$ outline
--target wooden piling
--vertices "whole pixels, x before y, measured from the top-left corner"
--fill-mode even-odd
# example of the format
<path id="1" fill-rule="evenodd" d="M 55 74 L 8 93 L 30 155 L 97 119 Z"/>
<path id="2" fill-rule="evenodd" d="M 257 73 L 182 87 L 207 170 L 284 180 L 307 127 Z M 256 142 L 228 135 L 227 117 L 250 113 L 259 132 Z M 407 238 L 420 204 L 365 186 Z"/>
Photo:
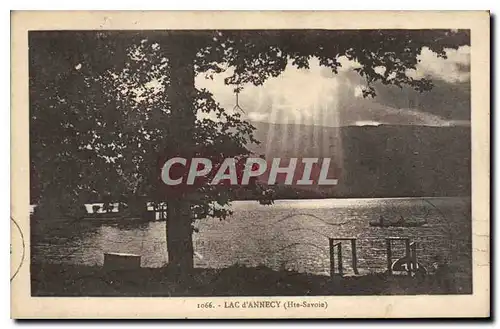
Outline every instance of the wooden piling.
<path id="1" fill-rule="evenodd" d="M 342 276 L 343 274 L 343 267 L 342 250 L 342 246 L 341 242 L 338 243 L 334 245 L 337 246 L 337 253 L 338 271 L 339 275 Z"/>
<path id="2" fill-rule="evenodd" d="M 415 273 L 416 272 L 418 264 L 417 263 L 417 259 L 416 242 L 412 242 L 410 245 L 411 253 L 411 257 L 412 269 Z"/>
<path id="3" fill-rule="evenodd" d="M 352 238 L 354 239 L 351 239 L 351 243 L 352 261 L 352 265 L 354 273 L 354 274 L 359 275 L 359 272 L 357 266 L 357 256 L 356 243 L 356 239 Z"/>
<path id="4" fill-rule="evenodd" d="M 334 252 L 334 240 L 331 238 L 329 238 L 329 244 L 330 262 L 330 275 L 332 279 L 335 273 L 335 269 Z"/>
<path id="5" fill-rule="evenodd" d="M 412 270 L 412 259 L 411 254 L 410 241 L 409 239 L 405 239 L 405 255 L 407 262 L 407 271 L 409 276 L 411 276 Z"/>
<path id="6" fill-rule="evenodd" d="M 387 270 L 389 274 L 392 274 L 392 254 L 391 245 L 391 241 L 390 239 L 386 239 L 386 245 L 387 263 Z"/>

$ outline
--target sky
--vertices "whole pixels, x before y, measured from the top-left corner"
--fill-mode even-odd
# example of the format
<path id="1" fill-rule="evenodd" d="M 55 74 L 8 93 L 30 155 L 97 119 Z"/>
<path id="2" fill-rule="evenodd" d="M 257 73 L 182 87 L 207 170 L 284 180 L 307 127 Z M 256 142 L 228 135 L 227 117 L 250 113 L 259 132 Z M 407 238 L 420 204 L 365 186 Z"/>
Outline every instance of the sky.
<path id="1" fill-rule="evenodd" d="M 424 48 L 419 56 L 420 62 L 416 69 L 407 73 L 411 77 L 419 78 L 427 76 L 431 78 L 435 86 L 431 91 L 420 94 L 411 89 L 392 86 L 376 85 L 377 96 L 373 99 L 362 98 L 361 89 L 365 81 L 353 70 L 358 64 L 343 57 L 339 59 L 342 64 L 338 74 L 332 73 L 330 69 L 321 67 L 316 58 L 310 59 L 310 69 L 296 69 L 290 65 L 279 77 L 270 79 L 261 86 L 245 86 L 239 97 L 238 103 L 247 119 L 253 121 L 286 124 L 302 124 L 334 127 L 353 125 L 371 125 L 388 124 L 437 126 L 441 127 L 470 125 L 470 46 L 463 46 L 456 50 L 447 50 L 447 59 L 438 58 L 429 48 Z M 224 85 L 224 78 L 231 73 L 227 72 L 215 76 L 213 80 L 208 79 L 201 75 L 197 77 L 196 83 L 198 88 L 205 88 L 211 91 L 218 102 L 226 109 L 230 111 L 236 106 L 236 96 L 233 92 L 233 87 Z"/>

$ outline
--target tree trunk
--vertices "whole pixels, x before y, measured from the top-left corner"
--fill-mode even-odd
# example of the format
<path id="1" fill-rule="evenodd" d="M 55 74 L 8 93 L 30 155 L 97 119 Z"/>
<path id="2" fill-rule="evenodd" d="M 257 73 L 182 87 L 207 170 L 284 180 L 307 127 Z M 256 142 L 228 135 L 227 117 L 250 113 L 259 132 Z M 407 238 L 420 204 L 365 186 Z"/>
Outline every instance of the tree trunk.
<path id="1" fill-rule="evenodd" d="M 170 200 L 168 203 L 166 228 L 167 238 L 168 262 L 173 271 L 178 274 L 185 274 L 190 272 L 193 267 L 193 246 L 192 235 L 191 214 L 190 203 L 180 200 Z"/>
<path id="2" fill-rule="evenodd" d="M 195 145 L 193 137 L 195 128 L 196 114 L 194 104 L 196 92 L 195 83 L 194 61 L 196 53 L 196 49 L 188 36 L 182 34 L 178 36 L 170 36 L 168 45 L 170 73 L 170 84 L 167 93 L 171 108 L 172 129 L 171 134 L 172 138 L 167 141 L 167 157 L 181 156 L 188 159 L 192 157 Z M 188 191 L 181 191 L 173 196 L 168 197 L 167 206 L 167 221 L 166 230 L 169 267 L 182 276 L 192 270 L 193 264 L 192 219 L 191 205 L 187 197 Z"/>

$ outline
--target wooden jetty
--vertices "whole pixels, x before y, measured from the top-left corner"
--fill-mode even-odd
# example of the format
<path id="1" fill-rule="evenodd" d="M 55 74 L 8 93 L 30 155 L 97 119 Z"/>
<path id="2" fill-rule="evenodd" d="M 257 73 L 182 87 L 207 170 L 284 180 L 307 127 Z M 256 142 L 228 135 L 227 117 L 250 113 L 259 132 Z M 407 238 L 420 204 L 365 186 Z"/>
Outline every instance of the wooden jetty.
<path id="1" fill-rule="evenodd" d="M 412 242 L 409 237 L 390 237 L 385 239 L 386 243 L 387 273 L 391 275 L 396 274 L 394 275 L 406 274 L 410 276 L 414 275 L 418 273 L 426 274 L 427 272 L 424 266 L 418 262 L 417 255 L 417 247 L 416 242 Z M 360 275 L 357 263 L 357 238 L 334 237 L 329 239 L 330 271 L 330 275 L 332 278 L 337 275 L 340 276 L 344 276 L 345 274 L 343 263 L 342 242 L 350 242 L 351 250 L 351 259 L 354 275 Z M 405 249 L 405 256 L 394 260 L 393 253 L 393 244 L 398 242 L 403 242 Z"/>
<path id="2" fill-rule="evenodd" d="M 342 242 L 349 241 L 351 246 L 351 251 L 352 259 L 351 257 L 353 271 L 355 275 L 359 275 L 359 271 L 357 267 L 357 261 L 356 238 L 343 238 L 338 237 L 334 238 L 329 238 L 330 263 L 330 273 L 332 277 L 336 274 L 343 276 L 344 274 L 343 266 L 342 249 Z M 335 256 L 337 256 L 337 273 L 335 273 Z"/>

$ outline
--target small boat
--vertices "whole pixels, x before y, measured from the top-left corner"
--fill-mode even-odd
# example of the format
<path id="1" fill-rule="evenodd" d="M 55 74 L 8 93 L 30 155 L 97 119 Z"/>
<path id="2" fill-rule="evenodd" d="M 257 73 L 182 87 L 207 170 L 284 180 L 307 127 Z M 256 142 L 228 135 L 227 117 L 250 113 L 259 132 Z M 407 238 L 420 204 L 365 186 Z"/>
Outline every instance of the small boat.
<path id="1" fill-rule="evenodd" d="M 428 223 L 424 220 L 411 221 L 407 221 L 401 216 L 399 220 L 395 222 L 386 221 L 384 217 L 380 215 L 379 221 L 375 221 L 369 222 L 370 227 L 371 226 L 378 227 L 418 227 L 426 224 Z"/>
<path id="2" fill-rule="evenodd" d="M 116 216 L 105 216 L 107 217 L 102 216 L 98 217 L 94 216 L 93 217 L 89 216 L 87 216 L 82 219 L 85 221 L 97 222 L 106 223 L 125 222 L 129 222 L 136 221 L 134 222 L 144 221 L 144 219 L 140 217 L 136 217 Z"/>
<path id="3" fill-rule="evenodd" d="M 155 212 L 151 211 L 145 212 L 142 214 L 134 214 L 127 211 L 121 212 L 97 213 L 91 213 L 81 219 L 85 221 L 104 223 L 135 223 L 140 222 L 159 221 L 162 219 L 155 219 Z"/>

